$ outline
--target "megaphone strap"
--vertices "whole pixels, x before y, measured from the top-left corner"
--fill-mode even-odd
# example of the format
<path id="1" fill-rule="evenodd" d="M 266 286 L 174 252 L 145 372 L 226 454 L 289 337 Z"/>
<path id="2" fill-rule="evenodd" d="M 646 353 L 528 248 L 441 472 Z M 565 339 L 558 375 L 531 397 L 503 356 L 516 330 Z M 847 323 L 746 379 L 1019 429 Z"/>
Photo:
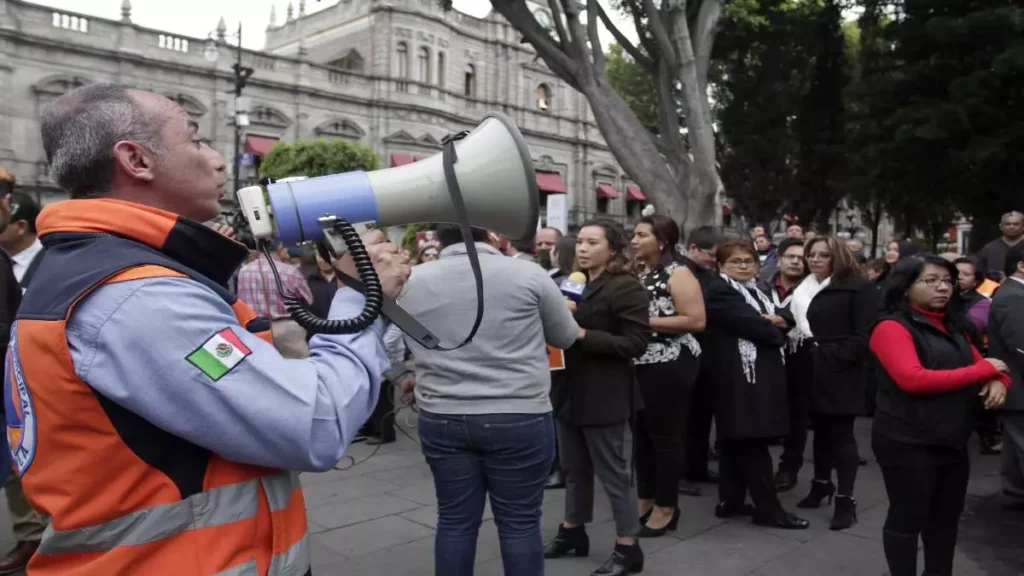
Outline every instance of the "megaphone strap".
<path id="1" fill-rule="evenodd" d="M 458 160 L 455 143 L 468 135 L 468 130 L 454 134 L 445 136 L 442 140 L 442 161 L 446 181 L 460 231 L 466 247 L 466 253 L 471 265 L 476 287 L 477 309 L 475 321 L 469 334 L 463 342 L 453 347 L 438 346 L 436 349 L 443 351 L 452 351 L 463 347 L 472 342 L 482 322 L 484 307 L 484 296 L 482 275 L 478 254 L 470 225 L 464 200 L 455 171 L 455 164 Z"/>

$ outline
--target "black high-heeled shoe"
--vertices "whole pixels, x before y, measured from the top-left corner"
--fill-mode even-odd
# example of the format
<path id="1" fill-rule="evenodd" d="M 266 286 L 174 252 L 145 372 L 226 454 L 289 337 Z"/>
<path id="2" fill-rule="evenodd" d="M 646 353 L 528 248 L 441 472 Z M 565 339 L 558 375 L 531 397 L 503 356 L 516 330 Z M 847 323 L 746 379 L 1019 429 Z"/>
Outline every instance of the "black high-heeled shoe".
<path id="1" fill-rule="evenodd" d="M 592 576 L 624 576 L 643 572 L 644 562 L 644 556 L 638 542 L 634 542 L 632 545 L 616 544 L 614 549 L 608 560 L 599 568 L 590 575 Z"/>
<path id="2" fill-rule="evenodd" d="M 820 508 L 822 500 L 827 499 L 831 506 L 836 489 L 834 484 L 830 481 L 821 481 L 816 479 L 812 481 L 810 493 L 804 499 L 797 503 L 797 508 L 808 509 Z"/>
<path id="3" fill-rule="evenodd" d="M 835 505 L 834 514 L 830 524 L 830 530 L 837 531 L 849 528 L 856 524 L 858 520 L 857 516 L 856 501 L 852 496 L 846 496 L 840 495 L 835 497 Z"/>
<path id="4" fill-rule="evenodd" d="M 664 536 L 669 531 L 676 531 L 677 529 L 681 513 L 679 508 L 676 508 L 673 513 L 672 517 L 668 524 L 661 528 L 652 528 L 646 525 L 642 525 L 637 535 L 638 538 L 651 538 Z"/>
<path id="5" fill-rule="evenodd" d="M 589 553 L 589 540 L 583 525 L 572 528 L 566 528 L 562 525 L 559 525 L 558 531 L 554 539 L 544 547 L 544 557 L 547 559 L 554 559 L 562 557 L 572 552 L 578 557 L 586 557 Z"/>

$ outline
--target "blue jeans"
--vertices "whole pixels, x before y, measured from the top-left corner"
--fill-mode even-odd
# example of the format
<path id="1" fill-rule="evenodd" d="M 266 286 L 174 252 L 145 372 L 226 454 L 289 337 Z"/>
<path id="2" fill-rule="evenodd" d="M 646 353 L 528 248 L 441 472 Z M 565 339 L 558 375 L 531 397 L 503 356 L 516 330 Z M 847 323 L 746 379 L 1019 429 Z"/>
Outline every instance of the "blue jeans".
<path id="1" fill-rule="evenodd" d="M 487 493 L 498 530 L 505 576 L 541 576 L 544 572 L 543 545 L 540 524 L 544 488 L 554 456 L 555 434 L 551 413 L 525 414 L 444 415 L 420 411 L 419 432 L 424 456 L 432 471 L 438 503 L 438 523 L 435 541 L 435 574 L 447 576 L 472 576 L 474 568 L 477 540 Z"/>

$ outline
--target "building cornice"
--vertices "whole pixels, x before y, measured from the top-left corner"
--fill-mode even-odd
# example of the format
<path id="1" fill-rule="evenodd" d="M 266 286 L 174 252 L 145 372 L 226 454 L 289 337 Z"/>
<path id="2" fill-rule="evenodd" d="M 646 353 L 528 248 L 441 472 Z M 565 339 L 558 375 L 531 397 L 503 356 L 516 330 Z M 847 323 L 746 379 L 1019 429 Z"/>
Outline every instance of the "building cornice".
<path id="1" fill-rule="evenodd" d="M 67 51 L 111 61 L 131 63 L 145 67 L 190 74 L 194 77 L 214 79 L 228 83 L 232 81 L 233 76 L 227 68 L 194 66 L 178 61 L 153 58 L 141 53 L 108 49 L 81 44 L 60 42 L 54 39 L 11 30 L 0 29 L 0 38 L 7 37 L 25 44 L 55 51 Z M 431 114 L 457 123 L 473 125 L 483 116 L 476 118 L 422 105 L 361 97 L 306 83 L 284 82 L 260 75 L 258 70 L 248 81 L 249 85 L 338 101 L 391 110 L 405 110 Z M 431 85 L 410 80 L 356 73 L 305 61 L 295 60 L 265 53 L 247 51 L 252 55 L 294 62 L 300 65 L 343 74 L 373 82 L 385 81 L 392 82 L 400 81 L 429 88 L 459 99 L 467 99 L 463 95 Z M 605 144 L 591 140 L 584 140 L 520 127 L 522 133 L 557 141 L 577 143 L 584 142 L 597 149 L 608 150 Z M 475 103 L 483 109 L 500 109 L 511 112 L 537 113 L 533 110 L 510 103 L 473 99 Z M 553 114 L 545 114 L 549 118 L 570 124 L 575 131 L 588 123 L 576 117 Z M 178 87 L 187 90 L 189 86 Z"/>

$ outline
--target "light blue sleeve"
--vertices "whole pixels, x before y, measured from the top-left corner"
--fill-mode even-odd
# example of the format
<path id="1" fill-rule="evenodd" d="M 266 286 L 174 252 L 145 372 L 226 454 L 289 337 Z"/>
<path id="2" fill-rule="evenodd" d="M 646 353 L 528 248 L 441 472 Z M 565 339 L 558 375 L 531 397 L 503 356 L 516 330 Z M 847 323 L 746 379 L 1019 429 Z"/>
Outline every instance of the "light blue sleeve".
<path id="1" fill-rule="evenodd" d="M 67 326 L 68 343 L 77 374 L 98 392 L 160 428 L 233 461 L 292 470 L 325 471 L 341 460 L 348 444 L 373 411 L 388 362 L 382 341 L 384 326 L 380 320 L 363 333 L 351 335 L 316 335 L 310 340 L 311 356 L 307 359 L 284 359 L 273 346 L 240 327 L 229 305 L 209 289 L 192 280 L 180 278 L 158 278 L 103 285 L 77 307 Z M 251 352 L 215 381 L 188 358 L 226 328 Z M 349 289 L 339 289 L 330 309 L 330 318 L 352 317 L 361 311 L 365 298 Z M 238 359 L 237 353 L 226 360 L 229 364 Z"/>

